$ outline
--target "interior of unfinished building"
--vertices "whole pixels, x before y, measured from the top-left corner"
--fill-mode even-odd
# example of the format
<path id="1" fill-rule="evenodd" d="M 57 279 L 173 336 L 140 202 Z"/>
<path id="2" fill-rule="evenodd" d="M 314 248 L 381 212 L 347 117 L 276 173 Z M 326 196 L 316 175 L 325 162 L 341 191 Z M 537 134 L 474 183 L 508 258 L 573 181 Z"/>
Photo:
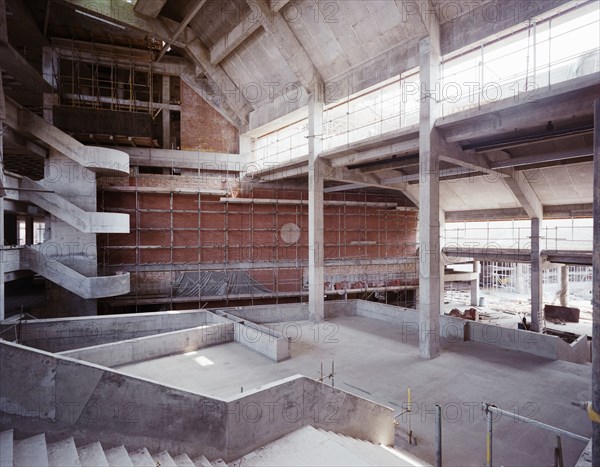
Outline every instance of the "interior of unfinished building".
<path id="1" fill-rule="evenodd" d="M 600 6 L 599 0 L 0 0 L 0 467 L 79 467 L 330 466 L 585 466 L 600 465 Z"/>

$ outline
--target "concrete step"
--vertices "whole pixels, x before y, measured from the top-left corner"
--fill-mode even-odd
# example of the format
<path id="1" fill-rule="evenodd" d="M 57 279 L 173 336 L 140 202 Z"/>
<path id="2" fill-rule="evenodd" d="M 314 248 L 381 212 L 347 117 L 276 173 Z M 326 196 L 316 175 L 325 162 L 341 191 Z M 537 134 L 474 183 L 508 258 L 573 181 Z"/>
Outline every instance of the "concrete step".
<path id="1" fill-rule="evenodd" d="M 47 453 L 50 466 L 63 467 L 81 467 L 81 465 L 77 449 L 73 437 L 47 445 Z"/>
<path id="2" fill-rule="evenodd" d="M 13 454 L 13 463 L 14 467 L 49 467 L 46 442 L 44 434 L 40 434 L 22 440 L 14 441 Z"/>
<path id="3" fill-rule="evenodd" d="M 215 467 L 228 467 L 226 463 L 221 459 L 220 458 L 212 461 L 211 462 L 212 466 Z"/>
<path id="4" fill-rule="evenodd" d="M 13 467 L 13 429 L 9 430 L 5 430 L 0 433 L 0 467 Z"/>
<path id="5" fill-rule="evenodd" d="M 174 461 L 177 467 L 196 467 L 192 460 L 189 457 L 186 453 L 183 453 L 173 458 Z"/>
<path id="6" fill-rule="evenodd" d="M 79 448 L 77 450 L 82 467 L 109 467 L 109 465 L 100 442 L 96 442 Z"/>
<path id="7" fill-rule="evenodd" d="M 146 448 L 142 448 L 128 453 L 134 467 L 156 467 L 156 464 L 149 452 Z"/>
<path id="8" fill-rule="evenodd" d="M 107 460 L 110 467 L 133 467 L 133 464 L 129 456 L 129 454 L 123 445 L 116 447 L 105 451 L 105 455 Z"/>
<path id="9" fill-rule="evenodd" d="M 212 467 L 212 465 L 205 456 L 202 455 L 193 460 L 195 467 Z"/>
<path id="10" fill-rule="evenodd" d="M 152 457 L 155 462 L 157 466 L 164 467 L 177 467 L 177 466 L 173 459 L 167 451 L 163 451 L 156 454 L 152 456 Z"/>

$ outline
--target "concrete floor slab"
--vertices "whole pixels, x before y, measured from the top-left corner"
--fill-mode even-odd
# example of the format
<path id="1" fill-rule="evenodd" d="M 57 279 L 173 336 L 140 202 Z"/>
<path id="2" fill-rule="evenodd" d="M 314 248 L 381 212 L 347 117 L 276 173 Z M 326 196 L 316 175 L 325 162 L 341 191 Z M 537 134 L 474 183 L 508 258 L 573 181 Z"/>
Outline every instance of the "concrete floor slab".
<path id="1" fill-rule="evenodd" d="M 335 360 L 335 386 L 360 396 L 393 408 L 399 413 L 407 400 L 407 388 L 411 387 L 413 406 L 411 425 L 418 446 L 407 443 L 408 416 L 400 416 L 396 443 L 399 447 L 430 463 L 434 463 L 434 405 L 442 404 L 444 452 L 444 466 L 482 465 L 485 459 L 485 420 L 480 407 L 482 401 L 497 403 L 499 407 L 587 437 L 591 436 L 591 424 L 584 411 L 571 406 L 570 401 L 591 400 L 591 367 L 548 359 L 474 342 L 450 342 L 442 339 L 442 356 L 432 360 L 421 360 L 418 355 L 418 337 L 403 335 L 401 327 L 361 317 L 345 317 L 318 324 L 308 322 L 280 323 L 275 328 L 292 339 L 292 359 L 276 363 L 235 343 L 230 343 L 198 351 L 120 367 L 120 371 L 148 378 L 194 392 L 228 398 L 243 390 L 249 390 L 298 373 L 318 379 L 322 360 L 325 373 L 330 373 L 331 359 Z M 494 464 L 532 466 L 554 464 L 555 435 L 504 417 L 494 423 Z M 565 465 L 573 465 L 585 446 L 580 441 L 562 438 Z"/>

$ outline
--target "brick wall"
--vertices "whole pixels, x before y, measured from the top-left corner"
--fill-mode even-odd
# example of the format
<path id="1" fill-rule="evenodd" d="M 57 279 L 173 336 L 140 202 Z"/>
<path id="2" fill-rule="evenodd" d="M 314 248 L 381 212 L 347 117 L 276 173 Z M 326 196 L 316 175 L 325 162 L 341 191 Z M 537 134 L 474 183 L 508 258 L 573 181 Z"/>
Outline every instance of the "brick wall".
<path id="1" fill-rule="evenodd" d="M 144 191 L 132 192 L 102 191 L 99 200 L 101 210 L 129 213 L 131 222 L 131 233 L 99 236 L 99 261 L 111 269 L 132 272 L 132 293 L 146 299 L 156 294 L 169 296 L 171 287 L 181 281 L 183 275 L 205 271 L 225 271 L 229 274 L 241 272 L 231 280 L 256 283 L 267 291 L 286 295 L 305 290 L 307 278 L 306 265 L 309 250 L 308 237 L 308 206 L 304 204 L 245 204 L 221 202 L 218 195 L 179 192 L 181 181 L 176 179 L 178 188 L 173 189 L 174 177 L 152 175 L 153 182 L 172 188 L 171 192 L 154 193 Z M 325 268 L 327 288 L 331 290 L 339 283 L 349 288 L 393 286 L 414 285 L 417 269 L 416 261 L 412 260 L 416 254 L 417 212 L 377 206 L 353 205 L 326 205 L 324 209 L 325 223 L 325 259 L 334 261 Z M 307 200 L 307 191 L 290 189 L 282 190 L 259 188 L 238 195 L 246 198 Z M 324 196 L 327 201 L 366 202 L 391 202 L 384 196 L 369 196 L 347 193 L 329 193 Z M 285 224 L 295 224 L 299 229 L 298 241 L 287 243 L 281 229 Z M 189 177 L 185 186 L 193 186 L 193 177 Z M 146 185 L 139 178 L 135 182 L 137 186 Z M 197 186 L 207 184 L 197 178 Z"/>
<path id="2" fill-rule="evenodd" d="M 217 152 L 234 154 L 239 153 L 239 131 L 194 91 L 182 81 L 181 86 L 181 150 L 197 150 L 209 152 Z"/>

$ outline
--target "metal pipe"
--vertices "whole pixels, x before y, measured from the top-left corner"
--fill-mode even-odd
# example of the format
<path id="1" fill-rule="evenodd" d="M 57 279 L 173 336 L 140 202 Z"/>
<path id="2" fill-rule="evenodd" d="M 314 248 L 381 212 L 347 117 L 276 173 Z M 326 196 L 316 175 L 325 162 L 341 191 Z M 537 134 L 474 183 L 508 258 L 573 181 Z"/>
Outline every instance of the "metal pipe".
<path id="1" fill-rule="evenodd" d="M 512 412 L 503 410 L 495 406 L 484 403 L 484 407 L 487 413 L 495 413 L 509 417 L 522 422 L 527 423 L 534 425 L 551 432 L 587 443 L 589 442 L 589 438 L 543 423 L 536 420 L 521 416 Z"/>
<path id="2" fill-rule="evenodd" d="M 435 417 L 436 433 L 435 437 L 436 445 L 436 467 L 442 467 L 442 428 L 441 411 L 441 407 L 438 403 L 435 406 Z"/>
<path id="3" fill-rule="evenodd" d="M 492 440 L 493 418 L 492 411 L 489 409 L 492 407 L 487 404 L 486 403 L 487 425 L 486 450 L 486 467 L 492 467 Z"/>

